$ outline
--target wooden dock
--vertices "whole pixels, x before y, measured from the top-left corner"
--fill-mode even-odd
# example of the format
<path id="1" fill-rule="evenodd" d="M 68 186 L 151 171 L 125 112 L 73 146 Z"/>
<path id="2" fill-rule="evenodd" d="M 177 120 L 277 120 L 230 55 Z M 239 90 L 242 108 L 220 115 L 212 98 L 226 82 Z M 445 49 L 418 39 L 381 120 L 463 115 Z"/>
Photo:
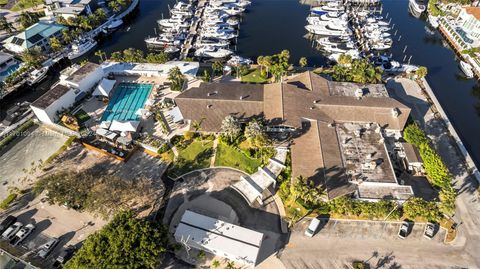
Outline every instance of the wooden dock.
<path id="1" fill-rule="evenodd" d="M 194 40 L 197 36 L 200 25 L 207 2 L 207 0 L 199 0 L 195 13 L 195 14 L 192 20 L 193 22 L 189 29 L 189 32 L 182 47 L 179 58 L 181 60 L 183 60 L 188 57 L 189 54 L 191 49 L 192 49 Z"/>

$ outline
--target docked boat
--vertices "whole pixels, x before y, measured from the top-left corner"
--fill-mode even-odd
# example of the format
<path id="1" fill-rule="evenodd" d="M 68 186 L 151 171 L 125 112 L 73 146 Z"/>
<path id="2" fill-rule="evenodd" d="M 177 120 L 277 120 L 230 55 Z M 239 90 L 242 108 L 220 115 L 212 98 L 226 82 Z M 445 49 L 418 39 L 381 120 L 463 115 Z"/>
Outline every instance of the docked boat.
<path id="1" fill-rule="evenodd" d="M 87 39 L 83 39 L 72 44 L 72 50 L 69 52 L 67 57 L 71 60 L 75 59 L 85 54 L 94 48 L 97 44 L 97 43 L 94 39 L 88 38 Z"/>
<path id="2" fill-rule="evenodd" d="M 437 28 L 438 28 L 439 24 L 439 18 L 435 16 L 429 15 L 428 16 L 428 21 L 432 27 Z"/>
<path id="3" fill-rule="evenodd" d="M 426 7 L 422 0 L 409 0 L 409 9 L 411 14 L 416 17 L 419 18 L 424 11 L 425 13 Z"/>
<path id="4" fill-rule="evenodd" d="M 474 75 L 473 68 L 469 63 L 462 61 L 460 61 L 460 67 L 463 72 L 467 78 L 473 78 Z"/>
<path id="5" fill-rule="evenodd" d="M 350 50 L 355 49 L 355 46 L 353 42 L 346 42 L 348 43 L 332 44 L 323 46 L 323 50 L 324 50 L 330 53 L 344 53 Z"/>
<path id="6" fill-rule="evenodd" d="M 318 13 L 327 12 L 341 12 L 345 11 L 345 7 L 341 4 L 337 2 L 330 2 L 325 5 L 317 7 L 313 7 L 311 10 L 312 13 L 320 15 L 322 15 Z"/>
<path id="7" fill-rule="evenodd" d="M 43 67 L 39 69 L 36 69 L 30 73 L 28 79 L 27 84 L 29 85 L 33 85 L 37 83 L 42 81 L 46 76 L 49 69 L 49 67 Z"/>
<path id="8" fill-rule="evenodd" d="M 179 52 L 181 50 L 176 46 L 169 46 L 165 48 L 164 51 L 165 53 L 172 54 Z"/>
<path id="9" fill-rule="evenodd" d="M 219 48 L 211 47 L 202 47 L 198 49 L 197 49 L 194 54 L 197 57 L 216 58 L 225 58 L 229 56 L 234 53 L 231 50 Z"/>
<path id="10" fill-rule="evenodd" d="M 347 55 L 351 57 L 353 59 L 357 59 L 361 58 L 361 55 L 359 51 L 357 50 L 350 50 L 344 53 L 334 53 L 328 56 L 328 59 L 335 62 L 339 62 L 338 61 L 341 55 Z"/>
<path id="11" fill-rule="evenodd" d="M 254 62 L 250 59 L 241 57 L 242 56 L 233 55 L 227 62 L 227 64 L 234 66 L 245 65 L 250 65 Z"/>
<path id="12" fill-rule="evenodd" d="M 220 31 L 208 31 L 206 32 L 202 32 L 201 35 L 203 37 L 220 39 L 221 40 L 229 40 L 237 37 L 239 35 L 235 33 L 228 33 Z"/>
<path id="13" fill-rule="evenodd" d="M 199 48 L 200 47 L 211 46 L 221 48 L 227 48 L 230 44 L 230 42 L 226 40 L 212 39 L 204 38 L 202 38 L 196 41 L 198 42 L 195 43 L 195 47 Z"/>
<path id="14" fill-rule="evenodd" d="M 112 30 L 116 29 L 122 25 L 123 24 L 123 20 L 121 19 L 115 19 L 108 25 L 107 29 L 111 31 Z"/>
<path id="15" fill-rule="evenodd" d="M 326 24 L 328 25 L 309 25 L 305 26 L 305 28 L 308 32 L 319 35 L 328 36 L 342 36 L 349 35 L 351 34 L 351 30 L 349 28 L 340 26 L 338 25 L 330 24 Z"/>

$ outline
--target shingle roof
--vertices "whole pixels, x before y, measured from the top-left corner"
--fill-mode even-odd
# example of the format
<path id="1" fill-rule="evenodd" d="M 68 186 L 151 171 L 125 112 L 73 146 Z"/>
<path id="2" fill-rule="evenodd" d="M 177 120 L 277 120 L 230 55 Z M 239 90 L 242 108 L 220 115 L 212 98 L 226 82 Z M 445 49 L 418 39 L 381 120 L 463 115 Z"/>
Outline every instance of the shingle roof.
<path id="1" fill-rule="evenodd" d="M 336 129 L 329 127 L 329 123 L 340 122 L 377 123 L 381 126 L 402 131 L 411 110 L 407 106 L 389 97 L 385 87 L 379 84 L 367 85 L 333 82 L 311 72 L 305 72 L 282 83 L 259 85 L 249 85 L 237 83 L 219 83 L 205 84 L 182 93 L 175 99 L 183 114 L 186 119 L 199 121 L 203 119 L 202 131 L 219 131 L 222 121 L 227 115 L 232 114 L 242 119 L 258 116 L 263 116 L 269 125 L 282 125 L 294 127 L 301 133 L 295 138 L 292 147 L 292 164 L 293 176 L 300 175 L 311 178 L 318 184 L 322 184 L 327 190 L 329 199 L 351 193 L 357 189 L 355 184 L 350 183 L 342 159 L 342 150 L 339 144 Z M 359 88 L 364 89 L 362 98 L 357 98 L 354 91 Z M 238 96 L 250 96 L 242 101 Z"/>
<path id="2" fill-rule="evenodd" d="M 68 81 L 77 82 L 77 83 L 81 81 L 89 74 L 95 70 L 100 67 L 99 65 L 94 63 L 88 62 L 82 66 L 70 75 L 67 79 Z"/>
<path id="3" fill-rule="evenodd" d="M 52 88 L 31 104 L 33 106 L 39 108 L 45 109 L 47 108 L 57 100 L 64 95 L 70 90 L 67 86 L 61 84 L 57 84 Z"/>

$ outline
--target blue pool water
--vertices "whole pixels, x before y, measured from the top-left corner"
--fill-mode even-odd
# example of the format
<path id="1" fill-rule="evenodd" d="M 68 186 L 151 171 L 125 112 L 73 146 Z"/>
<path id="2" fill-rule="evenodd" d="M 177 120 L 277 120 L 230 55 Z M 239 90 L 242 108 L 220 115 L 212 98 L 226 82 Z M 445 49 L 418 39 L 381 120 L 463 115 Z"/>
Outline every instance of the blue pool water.
<path id="1" fill-rule="evenodd" d="M 5 70 L 0 72 L 0 77 L 5 77 L 9 75 L 18 69 L 20 65 L 19 63 L 14 63 L 16 64 L 11 65 Z"/>
<path id="2" fill-rule="evenodd" d="M 106 109 L 102 116 L 102 121 L 111 121 L 115 120 L 120 121 L 134 121 L 138 120 L 140 116 L 136 114 L 139 109 L 143 107 L 154 85 L 150 84 L 124 83 L 121 83 L 115 88 L 114 94 L 110 100 Z"/>

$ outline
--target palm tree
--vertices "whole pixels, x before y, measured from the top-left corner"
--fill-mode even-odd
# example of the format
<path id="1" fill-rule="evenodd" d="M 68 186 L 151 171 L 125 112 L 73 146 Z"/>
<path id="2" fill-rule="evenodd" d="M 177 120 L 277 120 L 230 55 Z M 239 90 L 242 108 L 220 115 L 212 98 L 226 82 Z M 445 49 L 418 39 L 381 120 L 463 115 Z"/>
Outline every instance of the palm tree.
<path id="1" fill-rule="evenodd" d="M 223 70 L 223 64 L 221 62 L 217 61 L 216 61 L 212 63 L 212 68 L 214 76 L 215 75 L 222 74 Z"/>
<path id="2" fill-rule="evenodd" d="M 109 8 L 111 8 L 115 13 L 120 11 L 121 8 L 118 2 L 114 0 L 112 2 L 111 0 L 108 4 Z"/>
<path id="3" fill-rule="evenodd" d="M 263 70 L 263 66 L 264 56 L 261 55 L 257 57 L 257 63 L 260 67 L 260 72 L 264 71 Z"/>
<path id="4" fill-rule="evenodd" d="M 62 50 L 63 48 L 63 46 L 59 39 L 55 37 L 53 37 L 49 39 L 50 47 L 54 52 L 58 52 Z"/>
<path id="5" fill-rule="evenodd" d="M 307 59 L 306 57 L 301 57 L 299 61 L 299 65 L 303 68 L 304 67 L 308 64 Z"/>
<path id="6" fill-rule="evenodd" d="M 104 60 L 103 57 L 105 55 L 106 57 L 106 53 L 101 50 L 97 50 L 96 52 L 95 50 L 95 56 L 99 57 L 103 63 Z"/>
<path id="7" fill-rule="evenodd" d="M 185 77 L 181 71 L 179 67 L 174 67 L 169 70 L 167 80 L 171 82 L 170 89 L 173 91 L 181 91 L 186 80 Z"/>
<path id="8" fill-rule="evenodd" d="M 3 30 L 10 34 L 11 33 L 15 31 L 16 29 L 14 28 L 12 23 L 7 21 L 6 17 L 2 16 L 1 18 L 0 16 L 0 30 Z"/>

